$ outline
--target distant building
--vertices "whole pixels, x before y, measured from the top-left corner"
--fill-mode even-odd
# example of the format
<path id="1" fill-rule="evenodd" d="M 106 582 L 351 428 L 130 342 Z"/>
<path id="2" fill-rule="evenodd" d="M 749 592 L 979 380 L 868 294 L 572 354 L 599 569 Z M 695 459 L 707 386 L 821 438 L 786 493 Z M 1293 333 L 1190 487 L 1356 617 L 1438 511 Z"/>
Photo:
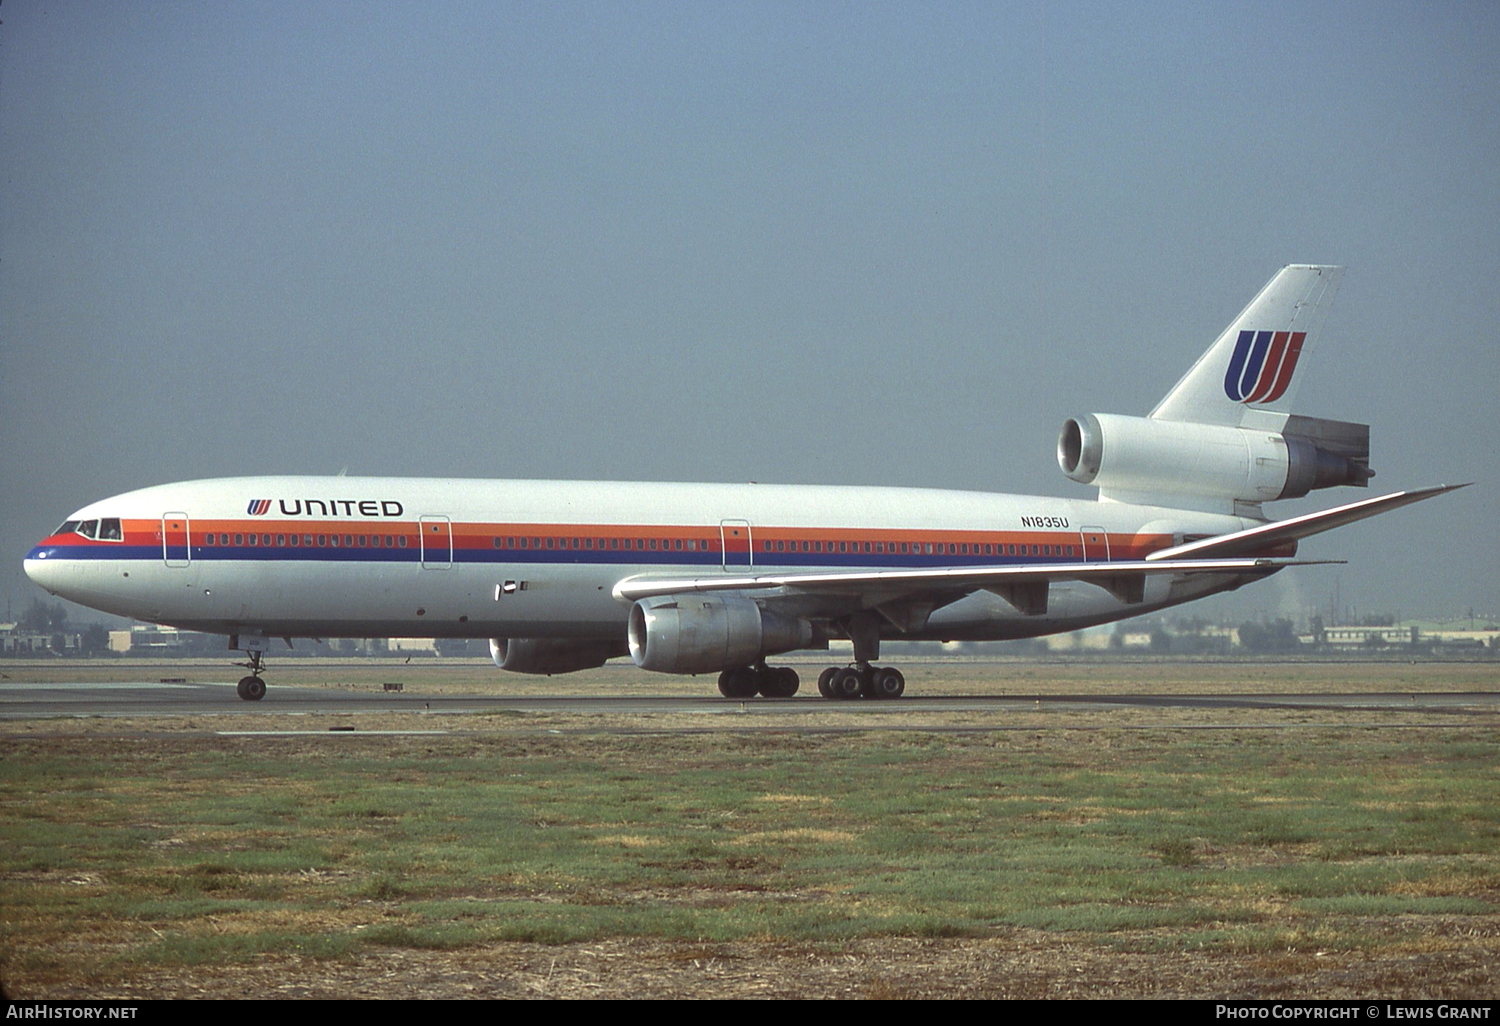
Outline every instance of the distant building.
<path id="1" fill-rule="evenodd" d="M 119 653 L 132 652 L 136 654 L 150 653 L 172 655 L 187 647 L 190 633 L 175 628 L 152 625 L 135 625 L 127 630 L 114 630 L 109 632 L 108 650 Z"/>

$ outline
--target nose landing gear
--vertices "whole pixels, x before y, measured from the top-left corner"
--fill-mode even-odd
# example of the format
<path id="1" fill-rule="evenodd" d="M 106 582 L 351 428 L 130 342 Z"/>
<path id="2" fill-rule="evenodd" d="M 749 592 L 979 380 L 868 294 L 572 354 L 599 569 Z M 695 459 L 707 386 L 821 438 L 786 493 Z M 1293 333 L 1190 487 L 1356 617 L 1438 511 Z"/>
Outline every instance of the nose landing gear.
<path id="1" fill-rule="evenodd" d="M 259 701 L 266 695 L 266 685 L 260 675 L 263 665 L 263 649 L 247 649 L 249 661 L 235 664 L 250 669 L 250 675 L 241 679 L 237 686 L 237 693 L 240 698 L 247 701 Z"/>

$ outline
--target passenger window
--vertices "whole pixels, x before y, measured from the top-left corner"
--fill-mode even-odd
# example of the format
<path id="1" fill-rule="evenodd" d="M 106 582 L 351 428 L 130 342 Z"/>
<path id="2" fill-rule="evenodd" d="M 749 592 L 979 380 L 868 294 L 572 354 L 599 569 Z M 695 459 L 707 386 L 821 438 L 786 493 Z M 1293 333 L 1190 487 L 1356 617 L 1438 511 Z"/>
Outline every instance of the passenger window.
<path id="1" fill-rule="evenodd" d="M 408 543 L 408 536 L 397 536 L 397 543 L 398 547 L 407 547 Z"/>

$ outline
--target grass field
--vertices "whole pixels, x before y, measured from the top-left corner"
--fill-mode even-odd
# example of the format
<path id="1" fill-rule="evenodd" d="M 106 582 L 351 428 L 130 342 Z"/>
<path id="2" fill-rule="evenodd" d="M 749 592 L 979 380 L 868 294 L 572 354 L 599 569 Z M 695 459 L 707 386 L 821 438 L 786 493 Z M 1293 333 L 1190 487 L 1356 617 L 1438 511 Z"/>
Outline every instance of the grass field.
<path id="1" fill-rule="evenodd" d="M 742 733 L 727 716 L 713 734 L 614 735 L 523 724 L 514 717 L 477 717 L 466 736 L 225 737 L 148 731 L 86 734 L 54 720 L 0 737 L 0 890 L 4 982 L 10 996 L 359 994 L 360 981 L 385 980 L 391 994 L 642 994 L 901 995 L 1496 996 L 1500 919 L 1500 725 L 1482 717 L 1426 727 L 1325 723 L 1228 731 L 1112 729 L 1072 730 L 1062 716 L 1009 733 Z M 1112 670 L 937 665 L 923 670 L 946 687 L 1078 690 L 1081 683 L 1124 690 L 1238 675 L 1242 687 L 1290 691 L 1381 686 L 1398 673 L 1413 690 L 1495 690 L 1494 668 L 1229 668 L 1178 663 Z"/>

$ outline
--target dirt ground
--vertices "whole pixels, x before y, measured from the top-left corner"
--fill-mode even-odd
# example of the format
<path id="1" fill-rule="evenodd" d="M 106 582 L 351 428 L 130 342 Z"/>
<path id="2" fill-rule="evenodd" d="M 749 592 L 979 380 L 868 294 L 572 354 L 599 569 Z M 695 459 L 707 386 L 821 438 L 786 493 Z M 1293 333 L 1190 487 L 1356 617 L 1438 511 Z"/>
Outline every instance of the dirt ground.
<path id="1" fill-rule="evenodd" d="M 374 951 L 330 961 L 271 956 L 255 964 L 143 969 L 107 981 L 61 980 L 34 989 L 24 981 L 5 981 L 11 998 L 86 999 L 282 998 L 345 999 L 708 998 L 901 999 L 941 998 L 1456 999 L 1493 999 L 1500 991 L 1500 917 L 1493 917 L 1482 937 L 1427 938 L 1426 949 L 1378 956 L 1305 950 L 1249 954 L 1200 953 L 1148 954 L 1071 941 L 1054 933 L 1020 930 L 1002 937 L 965 940 L 882 938 L 830 946 L 760 943 L 706 944 L 627 939 L 573 945 L 499 944 L 455 952 Z M 1464 933 L 1473 934 L 1473 917 L 1465 917 Z"/>

